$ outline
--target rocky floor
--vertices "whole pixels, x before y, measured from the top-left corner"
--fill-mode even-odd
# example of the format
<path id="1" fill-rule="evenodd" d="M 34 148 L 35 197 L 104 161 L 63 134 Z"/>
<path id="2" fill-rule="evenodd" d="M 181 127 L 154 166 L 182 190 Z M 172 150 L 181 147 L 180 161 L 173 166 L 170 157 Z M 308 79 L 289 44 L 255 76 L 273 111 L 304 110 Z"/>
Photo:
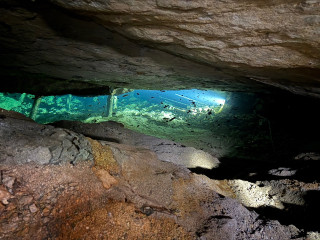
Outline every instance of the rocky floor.
<path id="1" fill-rule="evenodd" d="M 112 133 L 112 126 L 104 136 L 100 125 L 90 126 L 90 138 L 83 135 L 87 126 L 74 125 L 68 129 L 37 124 L 12 113 L 1 112 L 0 123 L 0 202 L 0 239 L 199 239 L 234 240 L 247 239 L 319 239 L 319 228 L 315 222 L 307 228 L 301 225 L 294 226 L 294 218 L 304 215 L 305 219 L 315 215 L 319 209 L 310 199 L 315 199 L 320 190 L 318 179 L 314 182 L 290 179 L 293 170 L 275 168 L 267 169 L 268 179 L 259 179 L 261 172 L 248 172 L 237 178 L 222 178 L 223 174 L 219 170 L 218 160 L 212 157 L 208 159 L 218 168 L 203 173 L 207 175 L 192 173 L 185 162 L 178 162 L 186 152 L 200 159 L 206 154 L 195 149 L 187 148 L 175 143 L 159 144 L 158 140 L 128 132 L 116 124 L 118 131 L 123 131 L 123 139 Z M 278 212 L 292 211 L 287 205 L 297 206 L 305 212 L 284 220 Z"/>

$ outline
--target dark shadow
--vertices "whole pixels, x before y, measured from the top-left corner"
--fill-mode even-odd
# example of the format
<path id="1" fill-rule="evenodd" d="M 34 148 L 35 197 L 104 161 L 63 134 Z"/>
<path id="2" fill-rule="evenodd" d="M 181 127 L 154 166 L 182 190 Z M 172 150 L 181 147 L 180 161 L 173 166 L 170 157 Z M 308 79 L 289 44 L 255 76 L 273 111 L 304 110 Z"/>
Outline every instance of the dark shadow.
<path id="1" fill-rule="evenodd" d="M 49 125 L 60 128 L 68 129 L 75 132 L 82 134 L 85 136 L 95 140 L 105 141 L 109 142 L 120 143 L 122 142 L 118 139 L 105 136 L 103 136 L 103 134 L 85 133 L 87 132 L 80 129 L 85 129 L 86 127 L 86 125 L 90 125 L 91 124 L 80 123 L 82 122 L 72 121 L 63 120 L 52 123 L 49 124 Z M 110 121 L 110 125 L 116 125 L 120 126 L 122 125 Z"/>
<path id="2" fill-rule="evenodd" d="M 305 204 L 302 206 L 291 204 L 284 204 L 285 208 L 283 210 L 271 207 L 261 207 L 253 210 L 268 219 L 277 220 L 283 225 L 287 225 L 294 224 L 297 228 L 302 229 L 306 231 L 320 231 L 320 225 L 318 220 L 320 212 L 320 191 L 307 191 L 305 197 L 304 195 Z"/>
<path id="3" fill-rule="evenodd" d="M 86 134 L 82 134 L 85 136 L 95 140 L 106 141 L 108 142 L 121 143 L 121 141 L 117 139 L 113 138 L 103 137 L 94 135 Z"/>
<path id="4" fill-rule="evenodd" d="M 295 180 L 304 183 L 320 182 L 320 176 L 319 172 L 320 166 L 320 160 L 302 160 L 280 161 L 281 160 L 270 162 L 258 162 L 257 160 L 235 159 L 228 159 L 224 158 L 220 160 L 222 163 L 218 168 L 210 170 L 199 168 L 190 169 L 192 172 L 205 175 L 212 179 L 225 180 L 239 179 L 252 182 L 261 181 L 267 181 L 284 179 Z M 286 225 L 294 224 L 298 228 L 307 231 L 320 231 L 320 225 L 318 220 L 317 220 L 320 214 L 320 189 L 318 190 L 311 190 L 301 193 L 305 202 L 302 206 L 293 204 L 283 203 L 285 207 L 284 209 L 279 209 L 272 207 L 268 207 L 250 208 L 259 214 L 262 218 L 274 220 L 278 220 L 281 224 Z M 268 170 L 280 168 L 283 167 L 297 170 L 295 174 L 291 176 L 275 176 L 270 174 Z"/>
<path id="5" fill-rule="evenodd" d="M 228 180 L 237 179 L 245 180 L 253 182 L 258 181 L 266 181 L 284 179 L 289 179 L 301 181 L 306 183 L 310 183 L 316 181 L 320 181 L 320 176 L 319 172 L 320 168 L 320 160 L 295 160 L 281 161 L 281 159 L 269 161 L 262 161 L 251 159 L 221 158 L 220 161 L 221 163 L 218 168 L 212 169 L 195 168 L 189 169 L 193 172 L 197 174 L 201 174 L 205 175 L 210 178 L 219 180 L 228 179 Z M 279 169 L 280 168 L 286 168 L 297 171 L 290 176 L 286 175 L 281 176 L 272 174 L 268 171 L 275 169 Z"/>
<path id="6" fill-rule="evenodd" d="M 275 162 L 260 161 L 253 159 L 226 158 L 219 158 L 221 163 L 218 168 L 210 169 L 196 168 L 190 169 L 192 172 L 205 175 L 210 178 L 219 180 L 228 179 L 236 179 L 249 180 L 251 181 L 256 180 L 268 180 L 265 178 L 272 178 L 266 174 L 266 169 L 271 169 Z"/>

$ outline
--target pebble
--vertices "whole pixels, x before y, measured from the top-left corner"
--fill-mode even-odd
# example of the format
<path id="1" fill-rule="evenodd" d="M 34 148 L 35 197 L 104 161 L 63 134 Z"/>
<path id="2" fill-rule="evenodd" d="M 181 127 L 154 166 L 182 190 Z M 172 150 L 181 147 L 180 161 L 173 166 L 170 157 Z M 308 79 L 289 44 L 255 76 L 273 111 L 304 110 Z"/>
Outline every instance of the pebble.
<path id="1" fill-rule="evenodd" d="M 38 211 L 38 209 L 35 204 L 33 204 L 29 206 L 29 209 L 31 213 L 34 213 Z"/>
<path id="2" fill-rule="evenodd" d="M 9 189 L 9 192 L 13 187 L 15 180 L 15 178 L 13 177 L 7 176 L 3 178 L 2 180 L 3 184 Z"/>
<path id="3" fill-rule="evenodd" d="M 31 196 L 24 196 L 19 200 L 19 204 L 23 205 L 27 205 L 31 203 L 33 199 Z"/>
<path id="4" fill-rule="evenodd" d="M 43 212 L 43 216 L 48 216 L 50 213 L 50 209 L 51 211 L 50 206 L 47 206 L 47 207 L 43 209 L 42 214 Z"/>
<path id="5" fill-rule="evenodd" d="M 43 223 L 46 223 L 50 221 L 50 218 L 46 217 L 43 219 Z"/>

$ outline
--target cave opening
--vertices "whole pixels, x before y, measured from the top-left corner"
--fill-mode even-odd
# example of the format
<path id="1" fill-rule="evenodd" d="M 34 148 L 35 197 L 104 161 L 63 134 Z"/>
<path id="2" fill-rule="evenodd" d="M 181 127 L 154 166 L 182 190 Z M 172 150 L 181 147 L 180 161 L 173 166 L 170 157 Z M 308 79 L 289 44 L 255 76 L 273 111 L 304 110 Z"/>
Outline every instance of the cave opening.
<path id="1" fill-rule="evenodd" d="M 317 137 L 320 132 L 319 117 L 315 110 L 320 104 L 319 100 L 283 92 L 274 94 L 249 93 L 245 92 L 231 92 L 212 90 L 199 90 L 195 89 L 185 90 L 137 90 L 121 88 L 111 89 L 109 95 L 72 95 L 40 96 L 24 93 L 0 93 L 0 108 L 20 113 L 42 124 L 53 124 L 60 121 L 79 121 L 85 123 L 97 123 L 109 121 L 119 122 L 127 128 L 144 134 L 174 141 L 206 151 L 220 158 L 225 158 L 226 163 L 232 159 L 252 160 L 276 162 L 288 160 L 303 152 L 317 154 L 320 144 Z"/>
<path id="2" fill-rule="evenodd" d="M 0 108 L 20 113 L 44 125 L 60 127 L 81 133 L 93 139 L 117 143 L 129 143 L 123 136 L 123 131 L 109 131 L 116 126 L 160 139 L 151 148 L 163 161 L 174 156 L 172 152 L 179 154 L 173 147 L 198 149 L 219 159 L 219 163 L 215 164 L 205 156 L 195 152 L 182 156 L 190 163 L 175 162 L 186 166 L 194 173 L 207 176 L 215 181 L 228 182 L 228 186 L 244 205 L 255 210 L 265 219 L 277 219 L 282 224 L 288 225 L 293 224 L 307 234 L 308 231 L 319 231 L 318 226 L 311 220 L 319 214 L 319 209 L 316 204 L 318 200 L 319 175 L 320 143 L 318 137 L 320 133 L 320 118 L 315 110 L 320 106 L 320 100 L 282 92 L 273 94 L 217 91 L 211 90 L 141 90 L 111 88 L 109 95 L 75 95 L 37 96 L 25 93 L 0 93 Z M 161 149 L 164 144 L 172 148 Z M 130 138 L 141 138 L 139 134 Z M 170 140 L 162 143 L 161 139 Z M 110 125 L 98 126 L 105 123 Z M 295 189 L 298 183 L 299 190 Z M 146 146 L 145 141 L 141 146 Z M 74 159 L 69 162 L 74 164 Z"/>

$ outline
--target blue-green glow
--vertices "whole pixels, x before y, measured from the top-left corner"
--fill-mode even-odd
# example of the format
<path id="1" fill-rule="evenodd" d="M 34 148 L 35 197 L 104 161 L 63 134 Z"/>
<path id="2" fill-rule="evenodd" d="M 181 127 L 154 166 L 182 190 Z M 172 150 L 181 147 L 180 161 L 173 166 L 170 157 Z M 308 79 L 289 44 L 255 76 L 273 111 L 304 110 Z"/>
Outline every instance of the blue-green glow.
<path id="1" fill-rule="evenodd" d="M 117 116 L 121 117 L 133 115 L 137 118 L 137 115 L 147 115 L 155 120 L 172 121 L 173 119 L 182 120 L 191 116 L 195 118 L 200 115 L 209 115 L 213 116 L 221 111 L 225 103 L 224 94 L 220 92 L 210 91 L 205 91 L 193 89 L 191 90 L 168 91 L 160 90 L 137 90 L 131 91 L 118 95 L 111 96 L 107 95 L 90 97 L 85 97 L 72 95 L 52 96 L 47 96 L 41 97 L 39 105 L 34 110 L 36 112 L 34 120 L 40 123 L 49 123 L 61 120 L 75 120 L 87 122 L 96 122 L 112 120 L 116 120 Z M 0 93 L 0 108 L 19 112 L 30 117 L 32 112 L 35 96 L 28 94 L 14 94 Z M 111 114 L 107 114 L 110 109 L 110 98 L 112 97 L 112 103 Z"/>

